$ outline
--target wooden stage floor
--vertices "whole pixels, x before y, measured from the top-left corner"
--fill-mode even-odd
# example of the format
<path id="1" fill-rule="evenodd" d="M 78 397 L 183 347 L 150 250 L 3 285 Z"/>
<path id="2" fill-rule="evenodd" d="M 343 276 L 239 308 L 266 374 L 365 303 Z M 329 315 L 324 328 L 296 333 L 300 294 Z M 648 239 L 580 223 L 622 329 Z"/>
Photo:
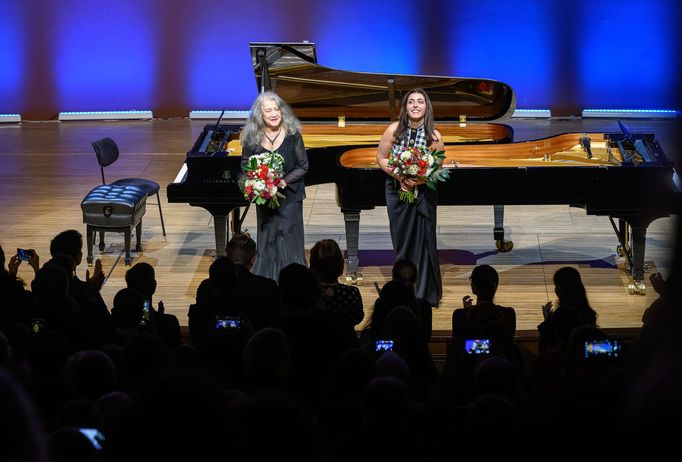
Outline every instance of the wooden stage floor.
<path id="1" fill-rule="evenodd" d="M 122 153 L 120 160 L 105 171 L 108 180 L 138 175 L 159 181 L 168 237 L 162 235 L 157 207 L 149 204 L 143 221 L 142 254 L 133 256 L 133 264 L 142 260 L 155 266 L 158 285 L 156 301 L 163 300 L 166 310 L 186 324 L 188 306 L 193 303 L 197 285 L 207 276 L 214 240 L 210 213 L 200 208 L 167 203 L 165 188 L 174 179 L 187 152 L 202 129 L 204 121 L 177 120 L 82 122 L 25 122 L 21 124 L 0 124 L 0 243 L 9 255 L 18 247 L 36 249 L 43 263 L 49 259 L 49 240 L 60 231 L 72 228 L 85 232 L 79 203 L 88 191 L 101 182 L 99 167 L 90 142 L 108 135 L 117 141 Z M 651 287 L 644 296 L 628 296 L 624 260 L 616 255 L 617 241 L 607 217 L 586 216 L 584 210 L 562 206 L 510 206 L 505 209 L 505 235 L 515 243 L 512 253 L 496 253 L 492 235 L 493 217 L 492 206 L 472 207 L 440 207 L 438 213 L 438 238 L 445 295 L 441 306 L 434 310 L 434 330 L 449 330 L 452 310 L 461 306 L 461 298 L 470 293 L 468 277 L 475 264 L 491 264 L 500 272 L 501 282 L 496 302 L 517 308 L 519 330 L 534 330 L 541 319 L 541 305 L 554 298 L 552 272 L 564 265 L 579 267 L 602 328 L 640 327 L 642 311 L 657 297 Z M 381 285 L 389 279 L 393 257 L 385 207 L 361 213 L 360 261 L 365 282 L 361 289 L 366 312 L 370 311 L 376 296 L 375 282 Z M 334 185 L 308 186 L 304 209 L 307 250 L 319 239 L 333 238 L 345 249 L 343 218 L 335 202 Z M 619 131 L 615 120 L 566 120 L 513 120 L 507 123 L 514 127 L 517 141 L 576 131 Z M 648 229 L 646 247 L 647 276 L 656 270 L 668 275 L 672 261 L 672 217 L 655 220 Z M 107 278 L 102 293 L 110 308 L 115 293 L 124 286 L 123 235 L 109 234 L 105 251 L 100 255 Z M 632 132 L 654 132 L 670 158 L 678 158 L 679 123 L 660 121 L 630 121 L 628 125 Z M 32 281 L 32 271 L 23 263 L 19 275 L 27 282 Z M 244 226 L 255 231 L 255 211 L 250 211 Z M 87 268 L 84 262 L 77 270 L 83 280 Z M 625 185 L 613 194 L 627 194 L 629 185 Z"/>

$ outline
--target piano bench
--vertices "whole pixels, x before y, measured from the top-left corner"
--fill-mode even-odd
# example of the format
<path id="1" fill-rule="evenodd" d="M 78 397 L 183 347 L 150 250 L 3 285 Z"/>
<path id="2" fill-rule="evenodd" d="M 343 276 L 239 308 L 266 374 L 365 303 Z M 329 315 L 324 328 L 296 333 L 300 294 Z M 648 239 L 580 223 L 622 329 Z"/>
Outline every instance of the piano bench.
<path id="1" fill-rule="evenodd" d="M 100 237 L 99 250 L 104 251 L 104 232 L 120 232 L 124 233 L 126 255 L 125 260 L 126 266 L 131 264 L 130 248 L 132 227 L 136 227 L 136 252 L 142 252 L 141 239 L 142 218 L 146 209 L 146 192 L 138 187 L 123 185 L 98 185 L 86 195 L 81 204 L 84 222 L 87 226 L 86 238 L 87 244 L 87 265 L 93 265 L 93 252 L 94 234 L 99 231 Z"/>

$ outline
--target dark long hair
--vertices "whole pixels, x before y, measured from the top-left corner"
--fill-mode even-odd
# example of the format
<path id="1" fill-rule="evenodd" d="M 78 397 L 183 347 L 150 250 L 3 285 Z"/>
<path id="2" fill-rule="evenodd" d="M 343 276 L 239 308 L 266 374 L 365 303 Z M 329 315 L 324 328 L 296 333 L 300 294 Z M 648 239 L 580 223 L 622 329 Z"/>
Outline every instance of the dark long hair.
<path id="1" fill-rule="evenodd" d="M 434 140 L 434 115 L 431 101 L 424 89 L 420 88 L 416 88 L 406 92 L 402 98 L 400 114 L 398 120 L 398 126 L 394 134 L 394 143 L 400 140 L 406 133 L 409 126 L 409 116 L 406 107 L 409 96 L 415 93 L 421 94 L 424 97 L 426 105 L 424 117 L 424 126 L 427 146 L 430 146 Z"/>
<path id="2" fill-rule="evenodd" d="M 559 305 L 565 305 L 570 306 L 576 309 L 583 319 L 584 324 L 592 325 L 596 324 L 597 314 L 595 310 L 590 306 L 582 280 L 579 271 L 572 267 L 563 267 L 554 272 L 553 280 L 555 287 L 558 291 Z"/>

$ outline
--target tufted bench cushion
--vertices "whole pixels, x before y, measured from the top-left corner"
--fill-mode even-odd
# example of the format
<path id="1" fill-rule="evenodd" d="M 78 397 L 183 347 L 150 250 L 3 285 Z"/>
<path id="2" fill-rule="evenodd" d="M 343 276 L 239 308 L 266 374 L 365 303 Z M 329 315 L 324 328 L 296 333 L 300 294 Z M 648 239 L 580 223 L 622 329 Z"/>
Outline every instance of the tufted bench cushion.
<path id="1" fill-rule="evenodd" d="M 141 251 L 140 239 L 141 229 L 141 221 L 146 209 L 146 192 L 140 188 L 134 186 L 110 184 L 97 186 L 86 195 L 81 204 L 84 222 L 87 226 L 88 264 L 92 264 L 93 257 L 92 248 L 95 232 L 100 232 L 100 250 L 104 249 L 103 237 L 105 232 L 112 231 L 123 232 L 125 236 L 126 264 L 130 264 L 130 239 L 132 227 L 137 227 L 137 252 Z"/>

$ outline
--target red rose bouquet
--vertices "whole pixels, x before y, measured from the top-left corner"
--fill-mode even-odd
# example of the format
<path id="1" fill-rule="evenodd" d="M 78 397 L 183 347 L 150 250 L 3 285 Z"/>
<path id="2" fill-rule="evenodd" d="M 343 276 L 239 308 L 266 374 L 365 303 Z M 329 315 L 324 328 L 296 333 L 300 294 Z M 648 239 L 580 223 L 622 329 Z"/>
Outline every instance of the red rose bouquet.
<path id="1" fill-rule="evenodd" d="M 282 179 L 284 174 L 284 159 L 279 153 L 272 151 L 251 156 L 242 169 L 244 173 L 239 180 L 239 185 L 246 199 L 258 205 L 266 205 L 271 208 L 276 208 L 280 206 L 279 199 L 285 196 L 278 191 L 278 185 Z"/>
<path id="2" fill-rule="evenodd" d="M 413 178 L 419 180 L 424 180 L 426 185 L 430 188 L 435 190 L 437 181 L 444 181 L 449 178 L 449 171 L 443 168 L 443 162 L 445 158 L 445 152 L 421 146 L 414 147 L 395 149 L 391 152 L 388 163 L 389 166 L 392 170 L 393 174 L 405 178 Z M 401 189 L 400 194 L 400 199 L 411 204 L 414 201 L 416 196 L 414 190 L 407 190 Z"/>

